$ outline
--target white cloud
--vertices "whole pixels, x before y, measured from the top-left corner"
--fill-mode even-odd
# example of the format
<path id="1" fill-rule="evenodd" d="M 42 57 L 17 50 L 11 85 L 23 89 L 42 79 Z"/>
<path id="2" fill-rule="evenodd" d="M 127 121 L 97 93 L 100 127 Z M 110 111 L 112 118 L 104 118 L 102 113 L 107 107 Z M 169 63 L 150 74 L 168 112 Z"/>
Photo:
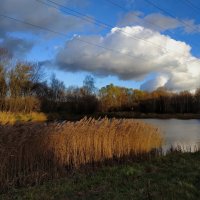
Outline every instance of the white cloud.
<path id="1" fill-rule="evenodd" d="M 57 32 L 60 32 L 67 35 L 70 32 L 81 30 L 89 23 L 77 18 L 70 15 L 63 14 L 59 9 L 52 8 L 40 3 L 36 0 L 1 0 L 0 7 L 1 5 L 1 14 L 21 20 L 29 23 L 35 25 L 45 28 L 50 29 Z M 31 49 L 29 45 L 24 45 L 26 42 L 21 39 L 12 37 L 8 37 L 9 34 L 15 32 L 28 33 L 45 37 L 50 35 L 53 37 L 58 37 L 58 35 L 40 29 L 21 23 L 0 16 L 0 38 L 3 42 L 0 44 L 10 44 L 14 42 L 18 42 L 22 50 L 25 52 Z M 88 0 L 76 0 L 72 1 L 68 0 L 60 0 L 59 3 L 69 6 L 83 6 Z M 4 46 L 7 48 L 11 47 L 11 45 L 7 45 L 9 46 Z M 11 51 L 13 49 L 8 49 Z"/>
<path id="2" fill-rule="evenodd" d="M 13 56 L 17 58 L 23 57 L 25 54 L 31 50 L 34 44 L 32 41 L 24 40 L 25 39 L 16 38 L 9 36 L 5 36 L 3 40 L 1 41 L 0 42 L 0 46 L 5 47 L 9 50 L 9 54 L 10 52 L 11 56 Z"/>
<path id="3" fill-rule="evenodd" d="M 145 27 L 148 28 L 159 31 L 173 30 L 178 28 L 182 28 L 184 32 L 188 33 L 199 32 L 200 34 L 200 26 L 199 24 L 195 24 L 195 21 L 192 19 L 184 19 L 182 20 L 177 18 L 173 18 L 169 16 L 164 15 L 160 13 L 152 13 L 145 16 L 142 12 L 135 11 L 131 11 L 122 16 L 118 23 L 118 25 L 122 27 L 127 26 L 140 25 Z"/>
<path id="4" fill-rule="evenodd" d="M 149 81 L 142 86 L 144 89 L 145 85 L 150 89 L 154 89 L 159 86 L 164 86 L 170 89 L 177 90 L 194 89 L 200 86 L 199 80 L 200 74 L 200 60 L 192 56 L 190 52 L 191 48 L 190 46 L 183 42 L 174 40 L 168 36 L 163 35 L 158 32 L 139 26 L 128 26 L 123 28 L 114 28 L 104 37 L 96 35 L 94 36 L 77 36 L 66 42 L 65 46 L 61 49 L 57 55 L 56 60 L 57 65 L 63 70 L 76 71 L 87 71 L 105 76 L 110 75 L 115 75 L 124 80 L 145 80 L 145 77 L 152 73 L 158 74 L 154 81 Z M 76 39 L 77 38 L 83 40 L 114 50 L 124 52 L 121 54 L 111 51 L 86 44 Z M 139 37 L 144 39 L 144 40 L 139 40 L 131 38 L 130 34 L 134 37 Z M 152 44 L 156 44 L 164 47 L 162 49 Z"/>
<path id="5" fill-rule="evenodd" d="M 169 79 L 165 76 L 161 75 L 159 76 L 158 76 L 153 79 L 151 79 L 147 81 L 143 84 L 142 84 L 140 88 L 143 90 L 151 91 L 155 90 L 155 89 L 160 87 L 164 87 L 168 80 Z"/>
<path id="6" fill-rule="evenodd" d="M 64 14 L 58 9 L 56 9 L 52 8 L 40 3 L 36 0 L 1 0 L 1 8 L 2 14 L 3 14 L 23 20 L 37 25 L 39 26 L 48 28 L 59 32 L 67 33 L 67 32 L 76 30 L 79 28 L 83 27 L 86 23 L 81 20 L 72 16 Z M 1 30 L 2 32 L 17 31 L 26 31 L 26 32 L 30 31 L 34 32 L 38 31 L 36 28 L 15 22 L 4 18 L 0 18 L 0 24 Z M 67 5 L 71 2 L 69 1 L 64 1 L 66 6 Z M 78 1 L 81 2 L 80 0 Z M 78 2 L 77 0 L 76 3 Z"/>

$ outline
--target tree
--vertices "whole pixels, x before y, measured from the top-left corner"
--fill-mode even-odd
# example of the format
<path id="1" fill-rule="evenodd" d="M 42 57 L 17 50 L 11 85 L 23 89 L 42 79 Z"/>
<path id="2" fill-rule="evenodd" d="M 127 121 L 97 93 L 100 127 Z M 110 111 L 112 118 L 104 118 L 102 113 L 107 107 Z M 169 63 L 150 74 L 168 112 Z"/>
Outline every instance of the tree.
<path id="1" fill-rule="evenodd" d="M 180 101 L 180 105 L 181 111 L 179 112 L 183 113 L 187 113 L 192 112 L 193 108 L 192 110 L 193 104 L 193 98 L 192 94 L 188 91 L 182 91 L 181 93 L 180 91 L 179 97 Z"/>
<path id="2" fill-rule="evenodd" d="M 30 95 L 30 93 L 32 85 L 31 79 L 32 77 L 32 72 L 31 74 L 32 67 L 23 63 L 17 63 L 17 64 L 13 70 L 12 68 L 9 74 L 9 85 L 10 93 L 11 97 L 15 97 L 26 96 Z"/>
<path id="3" fill-rule="evenodd" d="M 7 93 L 7 88 L 6 77 L 6 73 L 4 67 L 0 65 L 0 98 L 5 98 Z"/>
<path id="4" fill-rule="evenodd" d="M 63 82 L 58 80 L 55 75 L 54 73 L 51 78 L 50 87 L 52 96 L 51 94 L 51 100 L 56 101 L 54 102 L 62 101 L 64 97 L 65 93 L 65 86 Z"/>
<path id="5" fill-rule="evenodd" d="M 0 48 L 0 65 L 1 65 L 5 66 L 11 59 L 11 55 L 10 55 L 8 50 L 5 48 Z"/>
<path id="6" fill-rule="evenodd" d="M 198 88 L 195 92 L 194 99 L 196 111 L 197 112 L 199 113 L 200 111 L 200 88 Z"/>
<path id="7" fill-rule="evenodd" d="M 101 105 L 101 109 L 104 111 L 114 111 L 127 110 L 131 110 L 132 108 L 133 103 L 132 102 L 132 97 L 133 93 L 132 90 L 127 88 L 115 86 L 112 84 L 108 85 L 107 86 L 100 89 L 99 94 Z"/>
<path id="8" fill-rule="evenodd" d="M 8 90 L 7 86 L 6 77 L 7 76 L 5 68 L 6 68 L 6 64 L 9 59 L 9 54 L 8 50 L 4 48 L 0 48 L 0 98 L 5 98 L 7 93 L 7 88 Z"/>
<path id="9" fill-rule="evenodd" d="M 93 77 L 89 75 L 87 75 L 84 80 L 83 83 L 83 88 L 87 94 L 94 94 L 96 92 L 95 81 Z"/>

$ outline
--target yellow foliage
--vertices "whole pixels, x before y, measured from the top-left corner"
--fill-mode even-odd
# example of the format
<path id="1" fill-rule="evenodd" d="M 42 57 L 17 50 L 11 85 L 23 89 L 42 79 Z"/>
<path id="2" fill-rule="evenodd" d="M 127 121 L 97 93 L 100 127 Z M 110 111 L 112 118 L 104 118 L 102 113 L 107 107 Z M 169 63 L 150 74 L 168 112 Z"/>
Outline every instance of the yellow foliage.
<path id="1" fill-rule="evenodd" d="M 15 124 L 17 122 L 40 122 L 45 121 L 47 120 L 47 116 L 43 113 L 38 113 L 34 112 L 30 113 L 20 113 L 4 112 L 0 112 L 0 124 Z"/>

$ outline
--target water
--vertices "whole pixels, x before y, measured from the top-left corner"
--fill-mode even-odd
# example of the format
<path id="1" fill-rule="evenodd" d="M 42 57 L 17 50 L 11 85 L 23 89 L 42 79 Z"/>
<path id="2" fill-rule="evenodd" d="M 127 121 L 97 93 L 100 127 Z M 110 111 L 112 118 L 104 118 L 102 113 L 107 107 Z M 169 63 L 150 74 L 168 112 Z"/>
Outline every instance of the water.
<path id="1" fill-rule="evenodd" d="M 165 149 L 167 149 L 172 146 L 174 147 L 181 146 L 184 151 L 194 151 L 195 149 L 200 147 L 200 120 L 189 120 L 169 119 L 143 119 L 141 120 L 145 122 L 156 126 L 156 127 L 160 128 L 164 135 L 165 143 L 163 147 Z"/>

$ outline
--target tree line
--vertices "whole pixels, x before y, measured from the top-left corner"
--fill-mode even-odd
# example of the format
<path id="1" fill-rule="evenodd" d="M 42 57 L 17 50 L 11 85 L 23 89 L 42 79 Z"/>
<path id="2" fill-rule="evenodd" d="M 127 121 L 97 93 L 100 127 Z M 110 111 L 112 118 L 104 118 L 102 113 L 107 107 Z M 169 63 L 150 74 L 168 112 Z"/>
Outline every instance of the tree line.
<path id="1" fill-rule="evenodd" d="M 96 111 L 98 106 L 98 102 L 97 97 L 95 92 L 94 81 L 92 77 L 88 76 L 85 79 L 82 87 L 73 86 L 66 88 L 63 82 L 57 79 L 54 74 L 48 81 L 44 81 L 44 74 L 42 68 L 38 65 L 34 63 L 22 62 L 14 62 L 11 57 L 9 53 L 6 49 L 0 48 L 0 111 L 13 112 L 30 112 L 34 111 L 51 112 L 59 112 L 63 111 L 76 114 L 85 113 L 91 113 Z"/>
<path id="2" fill-rule="evenodd" d="M 188 91 L 184 91 L 177 93 L 171 92 L 164 88 L 159 88 L 153 92 L 149 92 L 136 89 L 115 86 L 112 84 L 105 86 L 98 90 L 95 86 L 95 79 L 91 76 L 86 76 L 84 81 L 82 87 L 78 87 L 74 86 L 66 87 L 63 82 L 57 79 L 53 74 L 49 81 L 44 81 L 44 73 L 40 66 L 34 63 L 22 62 L 14 62 L 6 49 L 0 48 L 0 111 L 19 112 L 33 112 L 31 111 L 40 112 L 63 112 L 75 114 L 87 114 L 97 112 L 107 112 L 128 111 L 148 113 L 200 113 L 200 89 L 197 89 L 195 93 L 192 93 Z"/>
<path id="3" fill-rule="evenodd" d="M 159 114 L 170 113 L 174 114 L 177 113 L 200 113 L 200 89 L 198 89 L 193 93 L 188 91 L 174 92 L 169 91 L 164 88 L 159 88 L 153 92 L 149 92 L 136 89 L 129 89 L 122 87 L 115 86 L 111 84 L 105 87 L 101 88 L 99 93 L 100 95 L 100 110 L 107 112 L 113 111 L 111 112 L 118 111 L 130 111 L 146 113 L 161 113 Z"/>

